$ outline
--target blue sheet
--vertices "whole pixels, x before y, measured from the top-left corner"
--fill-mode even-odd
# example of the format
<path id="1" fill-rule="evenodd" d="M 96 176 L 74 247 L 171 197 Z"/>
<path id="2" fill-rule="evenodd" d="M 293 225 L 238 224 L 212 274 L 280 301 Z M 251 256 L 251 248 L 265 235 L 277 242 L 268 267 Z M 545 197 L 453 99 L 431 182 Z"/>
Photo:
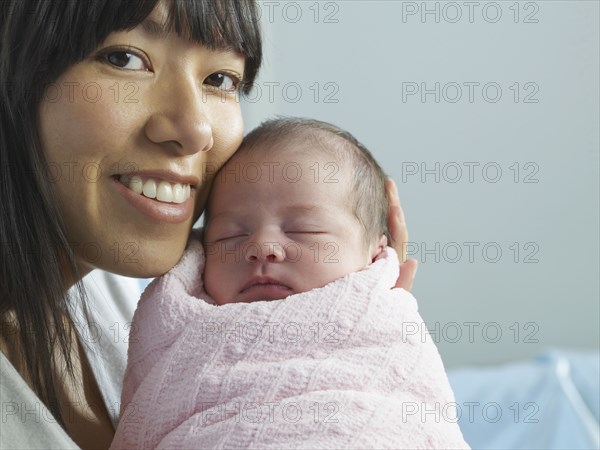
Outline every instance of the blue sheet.
<path id="1" fill-rule="evenodd" d="M 507 364 L 502 366 L 479 368 L 466 368 L 449 371 L 448 375 L 456 396 L 458 421 L 467 442 L 475 449 L 598 449 L 600 445 L 600 353 L 596 351 L 579 351 L 551 349 L 528 361 Z"/>

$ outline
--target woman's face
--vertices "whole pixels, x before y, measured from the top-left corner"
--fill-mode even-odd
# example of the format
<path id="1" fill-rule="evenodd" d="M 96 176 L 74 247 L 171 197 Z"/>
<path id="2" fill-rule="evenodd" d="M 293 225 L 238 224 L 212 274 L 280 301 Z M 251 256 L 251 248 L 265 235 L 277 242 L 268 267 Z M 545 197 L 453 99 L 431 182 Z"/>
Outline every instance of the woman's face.
<path id="1" fill-rule="evenodd" d="M 39 108 L 39 134 L 47 160 L 46 176 L 56 190 L 58 201 L 57 208 L 64 222 L 68 238 L 84 271 L 97 267 L 124 275 L 146 277 L 159 275 L 170 269 L 181 257 L 191 226 L 203 208 L 214 172 L 234 153 L 242 138 L 243 124 L 235 90 L 244 70 L 244 57 L 236 53 L 212 50 L 173 34 L 161 34 L 156 24 L 163 24 L 167 13 L 159 7 L 144 22 L 132 31 L 112 33 L 89 58 L 71 67 L 47 90 Z"/>

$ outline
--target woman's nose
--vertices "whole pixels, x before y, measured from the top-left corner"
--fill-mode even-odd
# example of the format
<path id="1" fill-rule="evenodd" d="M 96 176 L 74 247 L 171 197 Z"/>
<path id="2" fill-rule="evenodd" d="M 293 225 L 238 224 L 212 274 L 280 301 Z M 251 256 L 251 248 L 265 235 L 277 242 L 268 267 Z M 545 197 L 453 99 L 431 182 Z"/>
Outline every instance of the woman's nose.
<path id="1" fill-rule="evenodd" d="M 244 249 L 244 257 L 247 262 L 283 262 L 286 258 L 286 253 L 284 247 L 279 242 L 269 241 L 254 241 L 247 244 Z"/>
<path id="2" fill-rule="evenodd" d="M 161 87 L 157 87 L 157 91 L 152 100 L 154 104 L 150 105 L 151 113 L 145 125 L 145 133 L 148 139 L 155 143 L 168 147 L 178 154 L 187 155 L 210 150 L 214 143 L 211 121 L 207 102 L 203 100 L 202 87 L 197 80 L 186 80 L 182 75 L 175 80 L 165 81 Z"/>

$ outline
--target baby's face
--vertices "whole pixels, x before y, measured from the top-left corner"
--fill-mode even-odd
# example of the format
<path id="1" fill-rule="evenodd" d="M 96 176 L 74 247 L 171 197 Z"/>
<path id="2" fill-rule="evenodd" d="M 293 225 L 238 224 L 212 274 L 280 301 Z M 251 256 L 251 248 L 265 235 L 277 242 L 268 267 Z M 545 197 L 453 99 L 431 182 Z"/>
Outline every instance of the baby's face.
<path id="1" fill-rule="evenodd" d="M 320 287 L 349 273 L 365 268 L 382 247 L 378 241 L 367 248 L 362 227 L 354 216 L 349 203 L 349 190 L 351 175 L 347 166 L 324 156 L 303 155 L 300 151 L 284 151 L 285 156 L 278 157 L 276 149 L 260 155 L 252 154 L 233 158 L 215 180 L 210 197 L 211 215 L 205 231 L 205 252 L 207 257 L 204 278 L 206 291 L 219 304 L 279 299 Z"/>

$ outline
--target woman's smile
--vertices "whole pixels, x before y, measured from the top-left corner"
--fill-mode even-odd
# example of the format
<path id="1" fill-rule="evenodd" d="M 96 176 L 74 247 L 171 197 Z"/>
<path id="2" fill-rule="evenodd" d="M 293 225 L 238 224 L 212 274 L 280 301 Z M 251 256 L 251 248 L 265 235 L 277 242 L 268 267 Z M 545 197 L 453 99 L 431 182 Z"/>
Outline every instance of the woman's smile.
<path id="1" fill-rule="evenodd" d="M 169 203 L 175 203 L 179 204 L 184 202 L 191 197 L 191 186 L 188 184 L 183 184 L 177 183 L 173 184 L 164 180 L 160 181 L 153 178 L 144 179 L 137 175 L 132 176 L 123 176 L 117 177 L 118 181 L 133 191 L 137 194 L 162 202 Z"/>
<path id="2" fill-rule="evenodd" d="M 136 208 L 148 218 L 158 223 L 180 223 L 190 220 L 194 211 L 194 195 L 189 184 L 172 184 L 165 180 L 159 180 L 152 178 L 145 179 L 137 175 L 130 179 L 129 185 L 124 183 L 123 177 L 113 177 L 114 184 L 118 192 Z"/>

